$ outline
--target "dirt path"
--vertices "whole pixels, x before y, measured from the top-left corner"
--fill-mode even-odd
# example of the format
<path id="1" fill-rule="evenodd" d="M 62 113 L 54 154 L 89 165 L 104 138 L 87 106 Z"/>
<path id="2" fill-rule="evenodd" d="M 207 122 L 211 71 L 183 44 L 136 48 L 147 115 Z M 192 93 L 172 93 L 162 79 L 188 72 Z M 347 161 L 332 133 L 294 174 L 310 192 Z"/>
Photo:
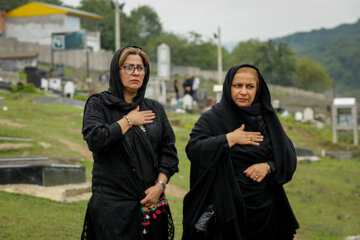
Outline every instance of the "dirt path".
<path id="1" fill-rule="evenodd" d="M 63 138 L 60 138 L 56 137 L 57 140 L 64 144 L 70 149 L 81 154 L 82 155 L 87 159 L 90 161 L 94 161 L 93 160 L 92 154 L 86 146 L 79 144 L 73 142 Z"/>
<path id="2" fill-rule="evenodd" d="M 183 199 L 185 195 L 187 192 L 186 190 L 173 184 L 170 183 L 168 184 L 167 185 L 166 193 L 172 196 L 177 197 Z"/>
<path id="3" fill-rule="evenodd" d="M 16 123 L 12 121 L 4 119 L 1 119 L 0 122 L 0 124 L 9 126 L 14 127 L 25 127 L 25 125 L 23 124 Z"/>

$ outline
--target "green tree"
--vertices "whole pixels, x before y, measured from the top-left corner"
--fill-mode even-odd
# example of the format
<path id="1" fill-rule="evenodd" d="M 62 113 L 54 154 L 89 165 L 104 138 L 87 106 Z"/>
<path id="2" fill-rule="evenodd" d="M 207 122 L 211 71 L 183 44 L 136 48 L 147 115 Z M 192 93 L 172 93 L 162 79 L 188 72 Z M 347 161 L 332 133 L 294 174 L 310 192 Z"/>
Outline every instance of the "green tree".
<path id="1" fill-rule="evenodd" d="M 294 72 L 296 65 L 296 59 L 294 53 L 288 48 L 287 44 L 279 42 L 279 43 L 270 40 L 258 48 L 259 53 L 257 56 L 255 63 L 266 77 L 267 81 L 271 83 L 286 86 L 291 86 Z"/>
<path id="2" fill-rule="evenodd" d="M 135 31 L 136 30 L 138 36 L 142 38 L 145 43 L 146 39 L 151 38 L 156 36 L 162 32 L 162 26 L 160 22 L 160 20 L 157 14 L 151 7 L 147 6 L 141 6 L 131 11 L 129 19 L 132 23 L 132 28 L 133 26 Z"/>
<path id="3" fill-rule="evenodd" d="M 264 45 L 264 43 L 254 39 L 253 39 L 243 42 L 239 42 L 235 47 L 232 52 L 231 57 L 233 64 L 239 64 L 244 63 L 251 64 L 253 65 L 257 63 L 258 56 L 260 47 Z"/>
<path id="4" fill-rule="evenodd" d="M 324 67 L 315 61 L 309 58 L 302 58 L 297 60 L 296 67 L 296 75 L 294 83 L 296 87 L 317 92 L 323 92 L 331 88 L 333 84 L 331 79 L 327 73 Z"/>

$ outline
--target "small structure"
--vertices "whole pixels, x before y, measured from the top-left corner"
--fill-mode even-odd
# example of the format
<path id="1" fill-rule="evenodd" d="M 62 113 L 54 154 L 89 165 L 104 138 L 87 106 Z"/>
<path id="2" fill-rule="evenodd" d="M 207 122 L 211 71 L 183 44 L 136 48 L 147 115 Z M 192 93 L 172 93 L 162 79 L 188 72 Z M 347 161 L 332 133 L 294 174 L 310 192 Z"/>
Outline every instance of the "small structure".
<path id="1" fill-rule="evenodd" d="M 81 18 L 97 20 L 103 19 L 103 17 L 96 14 L 74 9 L 51 4 L 39 2 L 30 2 L 6 13 L 6 37 L 10 38 L 11 37 L 23 42 L 31 42 L 38 43 L 42 45 L 51 45 L 51 34 L 55 32 L 76 32 L 81 30 Z M 86 43 L 88 47 L 91 47 L 93 51 L 100 51 L 100 32 L 86 32 Z"/>
<path id="2" fill-rule="evenodd" d="M 280 100 L 276 99 L 275 98 L 272 102 L 272 104 L 273 108 L 277 111 L 280 107 Z"/>
<path id="3" fill-rule="evenodd" d="M 347 131 L 352 130 L 354 133 L 354 145 L 356 146 L 358 145 L 358 141 L 357 118 L 357 110 L 356 99 L 354 98 L 334 98 L 333 101 L 332 117 L 333 123 L 333 142 L 336 143 L 337 141 L 337 131 L 341 130 L 345 130 Z"/>
<path id="4" fill-rule="evenodd" d="M 15 52 L 9 53 L 11 52 L 7 53 L 1 53 L 0 56 L 0 66 L 3 70 L 8 71 L 15 71 L 22 70 L 26 67 L 37 67 L 38 65 L 38 53 L 36 52 Z"/>
<path id="5" fill-rule="evenodd" d="M 75 91 L 75 86 L 73 81 L 66 81 L 64 87 L 64 95 L 65 97 L 73 99 L 73 98 Z"/>
<path id="6" fill-rule="evenodd" d="M 295 120 L 299 122 L 301 122 L 303 120 L 303 116 L 302 112 L 298 111 L 295 113 Z"/>
<path id="7" fill-rule="evenodd" d="M 168 80 L 169 80 L 170 76 L 170 65 L 171 61 L 170 54 L 170 50 L 169 46 L 164 43 L 163 43 L 159 45 L 157 51 L 157 73 L 158 77 Z"/>
<path id="8" fill-rule="evenodd" d="M 308 107 L 304 109 L 303 120 L 305 122 L 313 122 L 314 120 L 314 113 L 313 109 L 312 109 L 309 107 Z"/>
<path id="9" fill-rule="evenodd" d="M 49 81 L 49 89 L 52 90 L 61 91 L 62 87 L 61 89 L 61 79 L 59 78 L 50 78 Z"/>
<path id="10" fill-rule="evenodd" d="M 188 94 L 185 94 L 184 98 L 183 96 L 183 105 L 184 109 L 192 110 L 193 100 L 192 96 Z"/>

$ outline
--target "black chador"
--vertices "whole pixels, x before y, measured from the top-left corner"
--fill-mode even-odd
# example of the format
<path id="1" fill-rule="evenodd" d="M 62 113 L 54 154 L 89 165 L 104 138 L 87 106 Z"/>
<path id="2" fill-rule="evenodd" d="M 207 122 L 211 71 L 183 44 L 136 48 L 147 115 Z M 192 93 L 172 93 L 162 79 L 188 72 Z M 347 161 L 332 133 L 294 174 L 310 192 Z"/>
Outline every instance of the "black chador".
<path id="1" fill-rule="evenodd" d="M 282 185 L 291 180 L 296 167 L 296 154 L 292 143 L 284 131 L 271 104 L 270 93 L 267 86 L 258 69 L 251 65 L 238 65 L 231 68 L 227 73 L 223 87 L 223 96 L 220 103 L 216 104 L 212 109 L 202 115 L 195 125 L 190 135 L 190 139 L 186 148 L 187 155 L 191 162 L 190 190 L 184 199 L 183 240 L 201 239 L 203 235 L 194 229 L 194 225 L 208 204 L 213 204 L 216 217 L 216 221 L 210 223 L 210 231 L 206 239 L 259 240 L 267 240 L 292 239 L 298 224 L 291 208 Z M 242 67 L 251 67 L 257 71 L 259 78 L 259 87 L 252 105 L 248 107 L 240 107 L 236 105 L 231 96 L 231 84 L 236 71 Z M 227 141 L 226 134 L 238 128 L 244 123 L 246 131 L 261 132 L 265 139 L 259 146 L 245 145 L 235 145 L 230 149 Z M 268 175 L 259 183 L 245 176 L 243 171 L 253 164 L 267 162 L 272 164 L 272 173 Z"/>

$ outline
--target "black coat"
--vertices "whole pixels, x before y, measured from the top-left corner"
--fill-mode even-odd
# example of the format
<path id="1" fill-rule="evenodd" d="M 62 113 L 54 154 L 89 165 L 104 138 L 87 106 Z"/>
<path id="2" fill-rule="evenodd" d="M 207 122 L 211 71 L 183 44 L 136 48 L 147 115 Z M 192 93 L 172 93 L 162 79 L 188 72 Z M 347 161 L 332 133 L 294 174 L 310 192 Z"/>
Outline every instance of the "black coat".
<path id="1" fill-rule="evenodd" d="M 194 225 L 206 206 L 211 203 L 215 206 L 216 221 L 211 227 L 209 239 L 234 239 L 238 240 L 251 239 L 292 239 L 298 224 L 288 201 L 282 185 L 291 180 L 296 167 L 296 157 L 294 148 L 292 143 L 285 133 L 270 103 L 270 93 L 258 69 L 250 65 L 239 65 L 229 69 L 224 83 L 222 100 L 210 110 L 202 115 L 195 125 L 190 135 L 190 140 L 186 148 L 187 155 L 191 163 L 190 192 L 184 197 L 183 240 L 201 239 L 201 235 L 194 230 Z M 262 133 L 267 140 L 264 146 L 259 147 L 244 145 L 235 145 L 230 149 L 225 135 L 245 124 L 245 131 L 258 131 L 257 127 L 248 115 L 247 111 L 238 107 L 232 100 L 230 91 L 232 80 L 237 70 L 244 66 L 256 69 L 260 79 L 260 87 L 254 101 L 261 112 L 261 122 L 267 127 Z M 270 161 L 274 162 L 274 172 L 268 176 L 259 184 L 244 176 L 235 165 L 244 166 L 243 170 L 255 163 Z M 270 148 L 271 154 L 262 155 L 262 152 L 268 152 Z"/>
<path id="2" fill-rule="evenodd" d="M 122 49 L 116 52 L 113 58 L 110 69 L 110 90 L 91 96 L 87 101 L 84 112 L 82 134 L 93 154 L 94 163 L 93 167 L 92 190 L 93 194 L 89 202 L 84 225 L 83 238 L 86 233 L 88 239 L 134 240 L 143 239 L 142 230 L 142 215 L 140 202 L 145 196 L 144 190 L 148 187 L 147 183 L 153 184 L 159 172 L 165 173 L 169 179 L 178 169 L 178 160 L 175 145 L 175 136 L 162 106 L 159 102 L 144 97 L 146 86 L 149 79 L 149 72 L 145 75 L 143 83 L 132 103 L 127 103 L 124 99 L 123 87 L 119 74 L 118 62 Z M 123 135 L 122 130 L 117 121 L 139 105 L 141 110 L 152 110 L 156 116 L 152 124 L 145 124 L 146 134 L 137 126 L 133 126 Z M 144 170 L 150 170 L 151 174 L 146 173 L 148 177 L 143 177 Z M 164 217 L 166 225 L 168 219 Z M 170 215 L 170 209 L 166 210 Z"/>

